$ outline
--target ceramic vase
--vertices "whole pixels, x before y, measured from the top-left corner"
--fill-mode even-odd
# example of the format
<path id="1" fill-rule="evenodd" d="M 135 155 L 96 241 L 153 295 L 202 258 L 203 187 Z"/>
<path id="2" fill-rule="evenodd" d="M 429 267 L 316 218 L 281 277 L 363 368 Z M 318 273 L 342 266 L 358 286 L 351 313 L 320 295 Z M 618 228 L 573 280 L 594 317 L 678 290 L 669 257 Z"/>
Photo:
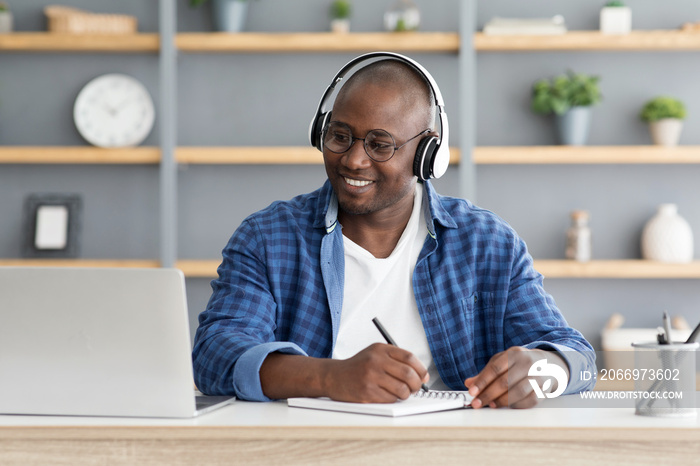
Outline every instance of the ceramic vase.
<path id="1" fill-rule="evenodd" d="M 248 4 L 248 0 L 214 0 L 213 7 L 214 22 L 217 30 L 223 32 L 240 32 L 244 30 L 247 16 Z"/>
<path id="2" fill-rule="evenodd" d="M 585 145 L 587 141 L 589 132 L 591 115 L 591 106 L 577 106 L 569 109 L 566 113 L 556 116 L 556 125 L 560 144 L 566 145 L 579 146 Z"/>
<path id="3" fill-rule="evenodd" d="M 0 33 L 11 33 L 13 30 L 13 17 L 11 11 L 0 11 Z"/>
<path id="4" fill-rule="evenodd" d="M 675 118 L 667 118 L 649 123 L 649 128 L 652 140 L 654 144 L 670 147 L 677 146 L 679 141 L 683 125 L 683 121 Z"/>
<path id="5" fill-rule="evenodd" d="M 349 33 L 350 29 L 350 21 L 347 19 L 333 19 L 331 22 L 331 31 L 335 33 L 340 33 L 342 34 Z"/>
<path id="6" fill-rule="evenodd" d="M 631 9 L 628 7 L 603 7 L 600 12 L 600 31 L 604 34 L 627 34 L 631 32 Z"/>
<path id="7" fill-rule="evenodd" d="M 645 226 L 642 233 L 642 255 L 644 259 L 672 263 L 687 263 L 693 261 L 694 247 L 692 231 L 687 221 L 679 215 L 677 205 L 673 204 L 661 204 L 655 216 L 650 219 Z"/>

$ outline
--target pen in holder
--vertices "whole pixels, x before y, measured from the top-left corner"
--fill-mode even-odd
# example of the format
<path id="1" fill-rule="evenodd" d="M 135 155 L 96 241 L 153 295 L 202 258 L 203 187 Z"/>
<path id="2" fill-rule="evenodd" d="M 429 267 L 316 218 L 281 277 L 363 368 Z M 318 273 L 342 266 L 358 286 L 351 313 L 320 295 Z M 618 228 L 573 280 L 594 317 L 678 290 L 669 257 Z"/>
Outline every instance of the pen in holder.
<path id="1" fill-rule="evenodd" d="M 669 342 L 667 338 L 664 342 L 633 343 L 635 354 L 635 368 L 633 372 L 636 393 L 635 414 L 647 416 L 662 417 L 690 417 L 698 415 L 695 405 L 695 388 L 696 383 L 695 364 L 695 353 L 700 344 L 696 342 Z"/>

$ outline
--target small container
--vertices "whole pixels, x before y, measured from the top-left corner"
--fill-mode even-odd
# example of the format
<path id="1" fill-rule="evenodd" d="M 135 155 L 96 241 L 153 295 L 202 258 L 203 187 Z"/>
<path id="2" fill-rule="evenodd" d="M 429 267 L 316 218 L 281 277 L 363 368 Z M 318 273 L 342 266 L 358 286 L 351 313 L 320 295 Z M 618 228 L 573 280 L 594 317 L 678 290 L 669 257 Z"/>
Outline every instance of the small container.
<path id="1" fill-rule="evenodd" d="M 396 32 L 413 31 L 418 30 L 420 23 L 420 11 L 414 2 L 410 0 L 397 0 L 388 8 L 384 15 L 384 26 L 387 31 L 392 32 Z"/>
<path id="2" fill-rule="evenodd" d="M 567 231 L 567 239 L 565 255 L 567 259 L 574 260 L 581 262 L 586 262 L 591 260 L 591 231 L 588 225 L 589 213 L 583 210 L 575 210 L 571 212 L 572 225 Z"/>
<path id="3" fill-rule="evenodd" d="M 660 344 L 656 342 L 633 343 L 635 354 L 634 372 L 635 390 L 637 397 L 635 401 L 635 414 L 645 416 L 678 418 L 693 417 L 697 416 L 695 399 L 696 391 L 695 353 L 700 344 L 696 342 L 692 343 L 673 342 L 669 344 Z"/>

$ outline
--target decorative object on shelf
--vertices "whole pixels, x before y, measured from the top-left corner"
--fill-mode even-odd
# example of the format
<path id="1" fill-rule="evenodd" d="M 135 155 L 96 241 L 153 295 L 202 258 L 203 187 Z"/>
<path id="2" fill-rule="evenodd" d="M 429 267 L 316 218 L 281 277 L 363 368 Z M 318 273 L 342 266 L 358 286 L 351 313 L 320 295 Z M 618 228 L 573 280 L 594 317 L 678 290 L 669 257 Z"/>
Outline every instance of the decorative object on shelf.
<path id="1" fill-rule="evenodd" d="M 146 88 L 135 78 L 122 74 L 104 74 L 92 80 L 84 86 L 76 98 L 74 106 L 74 122 L 80 134 L 90 143 L 96 146 L 110 148 L 135 146 L 141 143 L 148 135 L 153 127 L 155 116 L 155 110 L 153 102 Z"/>
<path id="2" fill-rule="evenodd" d="M 631 32 L 632 14 L 631 9 L 621 1 L 617 0 L 613 0 L 608 2 L 607 2 L 600 12 L 600 31 L 604 34 L 628 34 Z"/>
<path id="3" fill-rule="evenodd" d="M 133 16 L 117 14 L 97 14 L 71 7 L 51 5 L 44 8 L 44 12 L 47 18 L 48 27 L 48 31 L 54 33 L 87 34 L 133 34 L 137 32 L 137 18 Z"/>
<path id="4" fill-rule="evenodd" d="M 483 33 L 489 35 L 550 35 L 565 34 L 567 29 L 563 15 L 557 15 L 551 18 L 508 18 L 494 17 L 485 24 L 483 28 Z"/>
<path id="5" fill-rule="evenodd" d="M 9 8 L 8 4 L 4 2 L 0 2 L 0 34 L 7 33 L 11 33 L 13 30 L 13 17 L 12 13 Z"/>
<path id="6" fill-rule="evenodd" d="M 670 263 L 687 263 L 692 261 L 694 244 L 692 231 L 687 221 L 678 214 L 678 208 L 676 204 L 661 204 L 658 208 L 656 215 L 649 220 L 642 231 L 642 255 L 644 259 Z"/>
<path id="7" fill-rule="evenodd" d="M 227 32 L 234 33 L 244 31 L 248 12 L 248 0 L 213 0 L 212 11 L 214 24 L 216 29 L 221 32 Z M 190 5 L 194 7 L 201 5 L 208 0 L 190 0 Z"/>
<path id="8" fill-rule="evenodd" d="M 543 79 L 536 82 L 532 87 L 531 107 L 532 111 L 539 114 L 547 115 L 554 114 L 559 137 L 560 144 L 567 145 L 585 145 L 589 134 L 591 107 L 601 101 L 602 97 L 598 85 L 599 77 L 569 71 L 566 75 L 561 75 L 551 79 Z"/>
<path id="9" fill-rule="evenodd" d="M 78 257 L 81 224 L 82 206 L 81 196 L 76 194 L 32 194 L 26 198 L 24 207 L 25 215 L 25 245 L 23 253 L 25 257 L 68 258 Z"/>
<path id="10" fill-rule="evenodd" d="M 393 32 L 414 31 L 419 29 L 420 23 L 420 11 L 414 2 L 410 0 L 397 0 L 391 4 L 384 14 L 384 26 L 387 31 Z"/>
<path id="11" fill-rule="evenodd" d="M 588 262 L 591 258 L 591 231 L 588 225 L 589 217 L 589 213 L 584 210 L 575 210 L 571 212 L 571 218 L 572 222 L 571 226 L 567 231 L 567 238 L 565 254 L 567 259 L 583 262 Z"/>
<path id="12" fill-rule="evenodd" d="M 696 33 L 700 32 L 700 22 L 693 23 L 689 22 L 688 23 L 684 23 L 681 28 L 681 31 L 686 32 L 692 33 Z"/>
<path id="13" fill-rule="evenodd" d="M 330 9 L 331 23 L 331 31 L 337 33 L 348 33 L 350 29 L 351 4 L 349 0 L 336 0 L 331 3 Z"/>
<path id="14" fill-rule="evenodd" d="M 640 113 L 641 120 L 648 123 L 651 136 L 655 145 L 674 146 L 678 145 L 683 125 L 683 121 L 686 116 L 686 109 L 683 103 L 679 100 L 672 97 L 664 96 L 658 96 L 646 103 L 643 107 Z"/>

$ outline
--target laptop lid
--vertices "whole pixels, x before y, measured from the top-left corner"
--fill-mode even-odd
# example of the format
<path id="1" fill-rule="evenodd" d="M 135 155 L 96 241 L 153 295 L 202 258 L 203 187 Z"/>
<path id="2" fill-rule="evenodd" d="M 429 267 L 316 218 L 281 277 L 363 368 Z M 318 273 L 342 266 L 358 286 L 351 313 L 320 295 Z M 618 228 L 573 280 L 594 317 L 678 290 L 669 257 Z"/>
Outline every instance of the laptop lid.
<path id="1" fill-rule="evenodd" d="M 0 270 L 0 413 L 9 414 L 173 417 L 191 417 L 195 415 L 195 404 L 189 326 L 183 273 L 175 269 L 143 269 L 7 267 Z"/>

